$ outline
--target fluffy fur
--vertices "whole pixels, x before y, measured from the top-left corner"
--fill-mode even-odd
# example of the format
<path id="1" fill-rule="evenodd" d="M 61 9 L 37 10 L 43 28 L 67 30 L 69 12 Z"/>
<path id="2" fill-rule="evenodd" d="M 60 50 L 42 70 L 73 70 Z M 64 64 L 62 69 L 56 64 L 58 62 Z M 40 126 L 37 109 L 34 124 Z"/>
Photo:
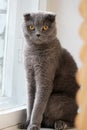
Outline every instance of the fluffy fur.
<path id="1" fill-rule="evenodd" d="M 79 87 L 78 86 L 75 79 L 75 74 L 77 70 L 77 67 L 75 62 L 69 52 L 61 46 L 59 41 L 56 36 L 55 14 L 38 12 L 39 13 L 32 13 L 24 15 L 24 23 L 23 27 L 24 35 L 26 40 L 25 55 L 25 64 L 27 83 L 28 108 L 27 109 L 27 121 L 19 127 L 23 128 L 27 127 L 27 130 L 39 130 L 41 126 L 44 127 L 54 128 L 58 130 L 74 126 L 74 121 L 77 111 L 77 107 L 76 103 L 75 98 L 76 93 Z M 49 26 L 48 27 L 47 31 L 42 29 L 44 25 L 45 25 Z M 31 30 L 29 29 L 30 25 L 34 25 L 35 29 Z"/>

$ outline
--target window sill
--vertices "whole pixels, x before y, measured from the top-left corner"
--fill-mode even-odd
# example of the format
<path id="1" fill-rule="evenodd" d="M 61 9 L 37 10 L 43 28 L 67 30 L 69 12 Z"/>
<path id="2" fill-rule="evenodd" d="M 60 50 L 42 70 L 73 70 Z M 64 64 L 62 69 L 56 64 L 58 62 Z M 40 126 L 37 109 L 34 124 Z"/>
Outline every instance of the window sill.
<path id="1" fill-rule="evenodd" d="M 6 130 L 21 130 L 19 129 L 18 129 L 17 124 L 22 122 L 26 120 L 26 116 L 25 118 L 26 112 L 26 106 L 20 106 L 22 107 L 18 107 L 13 109 L 9 109 L 5 111 L 1 111 L 0 114 L 0 130 L 3 130 L 1 129 Z M 44 128 L 41 128 L 41 130 L 52 130 L 54 129 L 50 129 L 46 128 L 48 129 Z M 78 130 L 74 128 L 75 129 L 67 129 L 70 130 Z"/>
<path id="2" fill-rule="evenodd" d="M 13 126 L 18 124 L 19 123 L 23 122 L 26 118 L 25 115 L 26 117 L 26 106 L 21 106 L 16 108 L 15 108 L 2 111 L 0 111 L 0 130 L 5 129 L 5 128 Z"/>
<path id="3" fill-rule="evenodd" d="M 19 130 L 21 130 L 17 128 L 19 127 L 15 126 L 11 126 L 13 127 L 9 127 L 3 130 Z M 41 128 L 41 130 L 52 130 L 54 129 L 50 129 L 46 128 L 48 129 L 44 128 Z M 22 129 L 25 130 L 27 129 Z M 74 128 L 73 130 L 75 130 Z M 68 128 L 68 130 L 69 130 L 69 129 Z M 71 128 L 71 130 L 72 130 L 72 129 Z"/>
<path id="4" fill-rule="evenodd" d="M 19 130 L 21 130 L 17 128 L 19 127 L 15 126 L 12 126 L 14 127 L 10 127 L 3 130 Z M 44 128 L 39 129 L 42 130 L 52 130 L 54 129 Z M 69 130 L 78 130 L 76 129 L 66 129 Z M 24 128 L 23 130 L 25 130 Z"/>

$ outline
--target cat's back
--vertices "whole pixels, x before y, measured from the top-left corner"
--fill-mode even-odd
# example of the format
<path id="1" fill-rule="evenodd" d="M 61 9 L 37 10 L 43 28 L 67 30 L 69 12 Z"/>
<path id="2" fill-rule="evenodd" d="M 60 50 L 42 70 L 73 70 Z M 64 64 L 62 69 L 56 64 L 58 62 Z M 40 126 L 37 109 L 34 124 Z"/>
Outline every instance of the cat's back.
<path id="1" fill-rule="evenodd" d="M 76 82 L 76 78 L 75 78 L 77 70 L 77 66 L 73 58 L 69 52 L 65 49 L 62 49 L 62 53 L 60 61 L 60 66 L 56 73 L 54 81 L 54 88 L 53 93 L 60 93 L 58 92 L 62 93 L 61 92 L 70 96 L 76 97 L 75 96 L 77 91 L 79 87 L 77 83 Z"/>
<path id="2" fill-rule="evenodd" d="M 62 50 L 61 62 L 60 65 L 62 69 L 66 69 L 68 74 L 70 71 L 71 73 L 72 74 L 73 72 L 74 76 L 77 70 L 77 66 L 75 61 L 72 55 L 64 48 Z"/>

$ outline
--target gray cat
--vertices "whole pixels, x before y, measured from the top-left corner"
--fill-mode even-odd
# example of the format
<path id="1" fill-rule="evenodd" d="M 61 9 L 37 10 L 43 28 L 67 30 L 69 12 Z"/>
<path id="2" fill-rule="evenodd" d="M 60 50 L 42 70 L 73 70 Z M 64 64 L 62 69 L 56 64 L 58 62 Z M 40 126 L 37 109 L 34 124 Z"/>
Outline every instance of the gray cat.
<path id="1" fill-rule="evenodd" d="M 75 74 L 77 70 L 77 66 L 69 52 L 61 46 L 59 41 L 56 36 L 55 14 L 46 12 L 40 12 L 36 13 L 32 13 L 24 15 L 24 24 L 23 28 L 24 32 L 24 35 L 27 42 L 25 50 L 25 65 L 27 81 L 28 102 L 27 117 L 27 121 L 23 124 L 18 126 L 21 128 L 27 128 L 27 130 L 39 130 L 41 126 L 43 127 L 50 128 L 54 128 L 57 130 L 63 130 L 66 128 L 73 127 L 74 125 L 74 121 L 77 111 L 77 107 L 76 103 L 75 98 L 76 93 L 79 87 L 76 82 L 75 78 Z"/>

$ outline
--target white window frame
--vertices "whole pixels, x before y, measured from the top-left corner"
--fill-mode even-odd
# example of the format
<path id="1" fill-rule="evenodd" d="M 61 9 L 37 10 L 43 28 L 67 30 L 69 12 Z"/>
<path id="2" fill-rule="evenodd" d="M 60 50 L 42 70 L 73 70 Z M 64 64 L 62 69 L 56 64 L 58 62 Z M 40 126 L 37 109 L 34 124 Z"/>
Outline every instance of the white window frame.
<path id="1" fill-rule="evenodd" d="M 22 49 L 22 45 L 24 42 L 23 37 L 19 30 L 21 30 L 19 23 L 20 21 L 22 26 L 23 18 L 23 14 L 29 12 L 41 10 L 46 10 L 45 4 L 46 6 L 46 0 L 42 2 L 44 5 L 43 7 L 39 7 L 41 6 L 41 2 L 40 0 L 33 0 L 29 2 L 29 0 L 22 1 L 20 0 L 14 0 L 16 1 L 9 0 L 8 5 L 9 3 L 8 9 L 9 7 L 8 12 L 7 24 L 6 33 L 6 41 L 5 52 L 4 63 L 3 80 L 3 91 L 4 97 L 0 97 L 0 104 L 2 101 L 2 104 L 0 105 L 5 106 L 3 105 L 7 102 L 6 101 L 10 102 L 10 100 L 14 100 L 13 99 L 12 95 L 14 90 L 13 87 L 18 87 L 16 86 L 15 86 L 13 81 L 15 76 L 13 75 L 14 71 L 15 65 L 17 65 L 15 61 L 15 54 L 18 49 L 18 59 L 21 65 L 21 54 L 23 47 Z M 4 129 L 10 126 L 16 125 L 24 120 L 25 120 L 24 115 L 26 115 L 25 112 L 26 106 L 24 105 L 20 106 L 15 106 L 15 108 L 4 109 L 0 110 L 0 129 Z M 22 41 L 22 43 L 21 45 L 17 45 L 19 41 Z M 23 6 L 23 8 L 20 7 L 19 6 Z M 23 117 L 23 118 L 20 117 L 24 116 Z M 20 8 L 21 8 L 21 12 L 20 9 Z M 18 27 L 18 32 L 17 30 Z"/>

